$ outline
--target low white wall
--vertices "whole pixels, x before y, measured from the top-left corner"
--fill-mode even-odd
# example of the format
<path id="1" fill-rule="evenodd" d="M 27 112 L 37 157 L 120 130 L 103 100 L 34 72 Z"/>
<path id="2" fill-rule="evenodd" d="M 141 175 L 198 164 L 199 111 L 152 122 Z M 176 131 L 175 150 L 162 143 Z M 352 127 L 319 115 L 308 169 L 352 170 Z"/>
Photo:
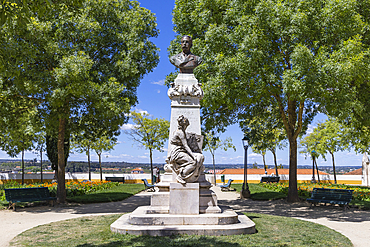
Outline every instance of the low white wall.
<path id="1" fill-rule="evenodd" d="M 141 179 L 146 179 L 151 182 L 150 174 L 126 174 L 103 174 L 103 181 L 107 177 L 124 177 L 126 182 L 130 183 L 141 183 Z M 337 179 L 338 183 L 345 184 L 361 184 L 362 179 L 362 175 L 337 175 Z M 66 173 L 65 177 L 67 181 L 68 180 L 78 180 L 80 181 L 89 179 L 88 173 Z M 0 181 L 9 180 L 15 180 L 20 181 L 22 177 L 22 174 L 6 173 L 0 173 Z M 242 183 L 244 179 L 243 174 L 225 174 L 225 183 L 230 179 L 234 180 L 234 183 Z M 40 174 L 25 174 L 25 179 L 26 183 L 39 182 L 40 180 Z M 248 183 L 256 183 L 260 182 L 262 175 L 250 174 L 252 175 L 247 175 Z M 298 182 L 310 182 L 312 178 L 312 175 L 297 175 Z M 329 181 L 334 182 L 334 175 L 320 175 L 321 181 Z M 54 178 L 54 174 L 48 174 L 43 174 L 43 179 L 46 181 L 50 181 Z M 91 177 L 93 181 L 100 181 L 100 174 L 92 173 Z M 287 175 L 280 175 L 280 181 L 289 181 L 289 176 Z M 214 174 L 206 174 L 206 179 L 211 182 L 213 182 Z M 221 184 L 221 174 L 216 174 L 216 182 Z M 315 178 L 317 179 L 317 175 Z"/>

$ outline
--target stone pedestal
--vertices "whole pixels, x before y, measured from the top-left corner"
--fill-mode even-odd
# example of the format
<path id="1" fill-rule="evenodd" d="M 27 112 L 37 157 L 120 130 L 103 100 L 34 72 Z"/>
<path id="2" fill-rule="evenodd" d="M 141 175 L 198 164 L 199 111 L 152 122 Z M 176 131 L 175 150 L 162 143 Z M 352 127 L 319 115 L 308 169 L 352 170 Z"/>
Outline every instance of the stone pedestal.
<path id="1" fill-rule="evenodd" d="M 169 214 L 188 215 L 195 215 L 199 214 L 199 183 L 189 183 L 184 185 L 177 183 L 170 183 L 170 191 L 169 210 Z"/>
<path id="2" fill-rule="evenodd" d="M 180 115 L 182 115 L 188 119 L 190 124 L 186 131 L 194 133 L 201 135 L 200 108 L 200 100 L 203 96 L 203 92 L 198 81 L 193 74 L 184 74 L 180 73 L 175 80 L 171 87 L 168 91 L 168 95 L 171 100 L 171 115 L 170 124 L 169 141 L 172 137 L 175 130 L 176 131 L 178 125 L 177 120 Z M 168 153 L 171 149 L 171 145 L 169 142 Z"/>

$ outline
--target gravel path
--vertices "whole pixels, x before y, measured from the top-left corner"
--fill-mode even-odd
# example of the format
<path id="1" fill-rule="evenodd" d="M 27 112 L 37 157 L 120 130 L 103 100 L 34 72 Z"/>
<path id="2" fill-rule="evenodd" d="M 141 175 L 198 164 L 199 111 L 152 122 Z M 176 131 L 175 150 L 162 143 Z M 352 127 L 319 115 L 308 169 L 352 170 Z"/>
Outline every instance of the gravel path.
<path id="1" fill-rule="evenodd" d="M 218 204 L 232 207 L 235 211 L 261 213 L 282 216 L 292 217 L 305 220 L 310 221 L 324 225 L 337 231 L 348 237 L 356 247 L 362 247 L 369 246 L 370 226 L 370 211 L 364 211 L 351 209 L 345 212 L 342 208 L 335 206 L 318 206 L 314 208 L 310 208 L 308 203 L 288 203 L 284 200 L 266 201 L 255 201 L 248 199 L 244 200 L 240 199 L 239 194 L 232 192 L 221 192 L 219 187 L 212 187 L 218 196 Z M 80 205 L 71 205 L 51 207 L 46 206 L 30 207 L 24 209 L 20 209 L 15 212 L 7 210 L 0 210 L 0 217 L 1 221 L 0 228 L 1 235 L 0 246 L 6 247 L 11 240 L 20 233 L 36 226 L 58 221 L 86 216 L 131 212 L 139 206 L 150 205 L 150 193 L 146 192 L 142 192 L 123 201 L 117 202 Z"/>

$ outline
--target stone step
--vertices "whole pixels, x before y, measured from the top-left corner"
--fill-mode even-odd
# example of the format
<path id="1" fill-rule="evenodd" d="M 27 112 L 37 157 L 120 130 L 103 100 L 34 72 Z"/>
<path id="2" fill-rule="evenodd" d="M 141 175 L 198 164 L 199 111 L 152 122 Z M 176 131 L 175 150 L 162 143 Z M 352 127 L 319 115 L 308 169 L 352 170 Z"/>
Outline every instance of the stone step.
<path id="1" fill-rule="evenodd" d="M 130 224 L 129 219 L 132 214 L 126 214 L 121 216 L 118 220 L 111 224 L 111 231 L 122 234 L 144 235 L 157 236 L 168 236 L 177 234 L 200 235 L 216 236 L 227 235 L 252 234 L 256 232 L 255 223 L 248 218 L 247 216 L 243 215 L 238 215 L 238 223 L 225 225 L 218 224 L 216 225 L 206 225 L 202 224 L 196 225 L 136 225 Z"/>
<path id="2" fill-rule="evenodd" d="M 235 224 L 239 222 L 237 214 L 232 210 L 224 207 L 221 213 L 209 214 L 189 215 L 167 214 L 152 214 L 152 209 L 148 206 L 143 206 L 138 208 L 130 214 L 129 219 L 129 223 L 133 225 L 224 225 Z"/>

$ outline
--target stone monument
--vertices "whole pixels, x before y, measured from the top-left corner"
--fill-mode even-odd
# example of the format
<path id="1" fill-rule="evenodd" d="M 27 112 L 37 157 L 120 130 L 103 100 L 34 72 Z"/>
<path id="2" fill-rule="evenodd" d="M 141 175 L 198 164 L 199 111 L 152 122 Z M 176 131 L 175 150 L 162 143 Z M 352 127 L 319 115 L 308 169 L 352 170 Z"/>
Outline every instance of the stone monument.
<path id="1" fill-rule="evenodd" d="M 244 234 L 255 233 L 255 225 L 246 215 L 239 215 L 229 208 L 222 208 L 217 205 L 217 195 L 211 190 L 212 184 L 205 180 L 202 149 L 203 138 L 201 134 L 200 111 L 200 100 L 204 96 L 201 87 L 193 73 L 193 69 L 202 63 L 202 59 L 190 52 L 192 45 L 192 38 L 184 35 L 181 40 L 182 52 L 170 58 L 170 62 L 178 68 L 180 72 L 168 91 L 168 95 L 171 100 L 171 116 L 168 153 L 165 168 L 165 173 L 160 182 L 156 186 L 158 190 L 151 195 L 151 206 L 138 207 L 133 213 L 124 215 L 111 225 L 111 230 L 120 233 L 127 233 L 139 235 L 155 235 L 159 236 L 177 234 L 218 235 Z"/>

